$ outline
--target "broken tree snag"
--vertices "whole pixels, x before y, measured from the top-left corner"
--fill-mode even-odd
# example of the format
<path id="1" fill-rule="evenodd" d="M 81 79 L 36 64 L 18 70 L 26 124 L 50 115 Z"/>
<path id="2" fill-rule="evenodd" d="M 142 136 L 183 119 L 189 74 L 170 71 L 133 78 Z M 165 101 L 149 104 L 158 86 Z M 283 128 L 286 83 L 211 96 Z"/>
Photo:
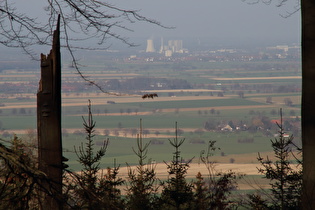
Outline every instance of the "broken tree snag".
<path id="1" fill-rule="evenodd" d="M 37 119 L 38 141 L 38 150 L 39 170 L 43 171 L 46 174 L 49 181 L 42 183 L 49 195 L 46 195 L 42 201 L 41 199 L 43 209 L 62 209 L 62 204 L 61 200 L 62 194 L 62 150 L 61 127 L 61 67 L 60 44 L 60 33 L 59 29 L 60 25 L 60 18 L 59 16 L 56 30 L 54 31 L 52 49 L 48 55 L 41 54 L 41 79 L 39 83 L 39 89 L 37 95 Z"/>

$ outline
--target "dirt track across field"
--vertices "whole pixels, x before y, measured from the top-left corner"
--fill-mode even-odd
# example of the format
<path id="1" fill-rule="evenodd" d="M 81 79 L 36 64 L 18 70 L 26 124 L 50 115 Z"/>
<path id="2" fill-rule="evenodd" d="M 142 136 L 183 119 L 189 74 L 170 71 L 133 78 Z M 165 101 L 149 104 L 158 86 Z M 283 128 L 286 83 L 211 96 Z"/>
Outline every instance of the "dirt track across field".
<path id="1" fill-rule="evenodd" d="M 87 98 L 91 98 L 92 106 L 101 105 L 106 105 L 108 101 L 114 101 L 117 103 L 146 102 L 156 101 L 154 102 L 163 101 L 176 101 L 199 100 L 211 100 L 222 99 L 222 97 L 210 96 L 192 96 L 170 97 L 159 97 L 152 99 L 148 99 L 144 100 L 139 96 L 137 96 L 109 97 L 100 96 L 95 94 L 91 94 L 90 97 L 86 96 L 82 97 L 79 96 L 74 98 L 70 97 L 64 97 L 62 104 L 63 107 L 78 106 L 82 106 L 87 107 Z M 6 103 L 4 107 L 1 107 L 1 109 L 26 108 L 36 108 L 36 102 L 29 102 L 25 101 L 27 102 L 22 102 Z M 232 105 L 216 107 L 216 109 L 222 110 L 235 109 L 248 109 L 272 107 L 275 107 L 275 104 L 271 105 L 267 105 L 245 106 L 230 106 Z M 196 108 L 181 108 L 177 111 L 191 111 L 208 110 L 212 107 L 198 107 Z M 157 110 L 157 111 L 164 112 L 174 112 L 177 108 L 170 108 L 166 109 Z M 108 113 L 102 115 L 131 115 L 136 113 L 127 114 L 129 113 Z M 152 114 L 152 112 L 138 112 L 137 115 L 147 115 Z M 225 96 L 224 99 L 230 98 L 229 96 Z"/>

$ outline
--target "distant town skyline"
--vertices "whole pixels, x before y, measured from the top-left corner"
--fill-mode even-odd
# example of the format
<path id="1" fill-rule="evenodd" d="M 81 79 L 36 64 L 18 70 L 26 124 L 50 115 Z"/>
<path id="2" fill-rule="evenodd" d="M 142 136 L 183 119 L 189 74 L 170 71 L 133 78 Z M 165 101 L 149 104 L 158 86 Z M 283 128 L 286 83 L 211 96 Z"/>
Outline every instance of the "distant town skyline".
<path id="1" fill-rule="evenodd" d="M 228 46 L 265 45 L 279 44 L 300 43 L 300 35 L 301 31 L 300 20 L 300 13 L 298 12 L 286 18 L 280 16 L 286 16 L 296 10 L 297 5 L 295 1 L 290 1 L 281 7 L 276 7 L 275 2 L 270 5 L 266 5 L 262 3 L 250 5 L 242 0 L 235 1 L 227 0 L 214 0 L 210 1 L 200 0 L 183 0 L 179 1 L 171 0 L 161 0 L 157 1 L 149 0 L 105 0 L 109 3 L 120 8 L 136 10 L 141 14 L 147 17 L 158 21 L 165 26 L 176 27 L 173 29 L 168 29 L 141 21 L 136 23 L 129 23 L 127 20 L 125 25 L 133 31 L 114 31 L 118 34 L 129 39 L 131 43 L 140 45 L 138 48 L 146 49 L 146 39 L 160 40 L 162 38 L 172 40 L 184 40 L 185 46 Z M 38 20 L 45 22 L 47 18 L 44 8 L 45 2 L 38 0 L 30 0 L 26 2 L 16 0 L 19 11 L 24 12 L 38 18 Z M 128 48 L 128 46 L 117 40 L 111 39 L 104 44 L 112 49 L 117 49 Z M 82 46 L 87 46 L 97 47 L 97 43 L 89 42 L 82 42 Z M 159 51 L 160 49 L 154 49 Z"/>

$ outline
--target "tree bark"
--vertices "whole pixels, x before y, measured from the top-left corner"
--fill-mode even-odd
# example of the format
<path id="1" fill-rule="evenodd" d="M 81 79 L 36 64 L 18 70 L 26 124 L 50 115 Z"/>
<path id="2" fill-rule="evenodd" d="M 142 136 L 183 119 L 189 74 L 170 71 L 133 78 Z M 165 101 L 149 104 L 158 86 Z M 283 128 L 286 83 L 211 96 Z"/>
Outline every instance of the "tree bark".
<path id="1" fill-rule="evenodd" d="M 302 31 L 302 138 L 303 160 L 303 176 L 302 199 L 302 205 L 303 209 L 315 209 L 315 97 L 315 28 L 315 0 L 301 0 Z"/>
<path id="2" fill-rule="evenodd" d="M 62 209 L 62 150 L 61 127 L 61 67 L 60 44 L 60 33 L 59 31 L 60 19 L 58 19 L 57 29 L 54 32 L 52 49 L 48 56 L 41 54 L 41 79 L 39 85 L 39 90 L 37 94 L 37 116 L 38 138 L 38 151 L 39 169 L 47 175 L 48 181 L 43 183 L 42 183 L 47 193 L 42 200 L 43 209 L 49 209 L 58 210 Z"/>

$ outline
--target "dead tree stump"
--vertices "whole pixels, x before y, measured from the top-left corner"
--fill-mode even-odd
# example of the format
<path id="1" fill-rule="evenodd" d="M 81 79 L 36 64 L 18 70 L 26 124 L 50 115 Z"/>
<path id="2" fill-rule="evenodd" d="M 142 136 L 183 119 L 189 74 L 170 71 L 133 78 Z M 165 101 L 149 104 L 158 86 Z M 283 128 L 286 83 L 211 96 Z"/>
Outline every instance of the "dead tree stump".
<path id="1" fill-rule="evenodd" d="M 60 18 L 58 18 L 57 29 L 54 31 L 52 49 L 48 55 L 41 54 L 41 79 L 39 83 L 39 89 L 37 95 L 37 119 L 38 141 L 38 151 L 39 169 L 47 175 L 48 180 L 43 183 L 43 185 L 48 193 L 46 193 L 45 197 L 41 202 L 44 209 L 62 209 L 62 146 L 61 123 L 61 67 L 60 44 Z"/>

